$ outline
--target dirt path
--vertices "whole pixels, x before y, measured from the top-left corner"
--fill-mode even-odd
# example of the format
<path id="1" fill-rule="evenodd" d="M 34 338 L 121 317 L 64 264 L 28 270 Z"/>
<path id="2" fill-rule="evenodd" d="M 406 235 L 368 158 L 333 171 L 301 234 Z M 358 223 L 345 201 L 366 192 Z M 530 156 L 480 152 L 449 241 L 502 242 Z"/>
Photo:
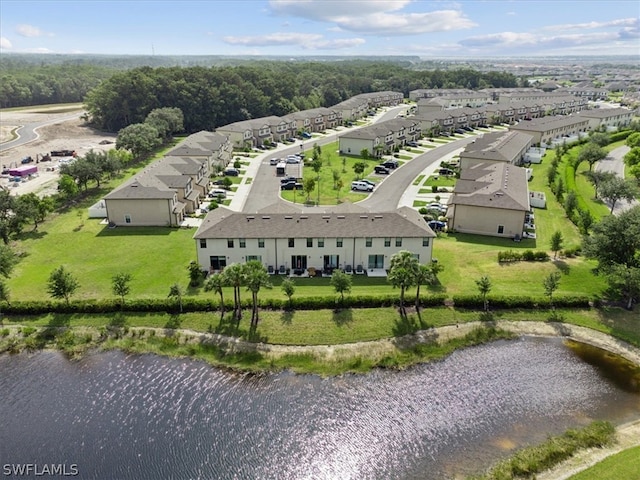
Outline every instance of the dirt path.
<path id="1" fill-rule="evenodd" d="M 72 149 L 76 151 L 79 156 L 84 156 L 89 150 L 104 151 L 114 148 L 116 135 L 97 131 L 87 126 L 82 119 L 78 118 L 40 127 L 37 131 L 39 137 L 34 141 L 5 150 L 0 153 L 0 163 L 2 167 L 12 168 L 19 165 L 23 158 L 30 156 L 35 160 L 54 150 Z M 59 176 L 60 158 L 53 157 L 52 161 L 37 163 L 38 173 L 21 182 L 10 182 L 7 175 L 0 176 L 0 186 L 8 189 L 14 194 L 20 195 L 33 192 L 41 196 L 48 195 L 56 192 Z M 42 107 L 33 110 L 5 111 L 0 112 L 0 143 L 4 143 L 13 139 L 13 131 L 20 126 L 27 124 L 54 120 L 58 118 L 68 116 L 68 112 L 64 113 L 46 113 L 46 107 Z M 105 141 L 110 143 L 100 144 Z"/>

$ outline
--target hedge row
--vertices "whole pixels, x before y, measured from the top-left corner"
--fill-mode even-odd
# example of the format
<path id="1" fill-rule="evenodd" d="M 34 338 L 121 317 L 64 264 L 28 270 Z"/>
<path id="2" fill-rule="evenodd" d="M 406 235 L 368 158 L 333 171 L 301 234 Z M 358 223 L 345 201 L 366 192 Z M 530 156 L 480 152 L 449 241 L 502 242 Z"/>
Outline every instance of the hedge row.
<path id="1" fill-rule="evenodd" d="M 40 315 L 49 313 L 70 314 L 90 314 L 111 313 L 123 310 L 133 312 L 177 312 L 179 307 L 175 300 L 155 299 L 127 300 L 123 308 L 118 300 L 111 299 L 107 300 L 96 300 L 74 301 L 69 303 L 49 301 L 33 301 L 5 303 L 0 305 L 2 314 L 15 315 Z M 339 296 L 305 297 L 293 297 L 291 303 L 286 299 L 269 298 L 260 301 L 260 308 L 268 310 L 294 309 L 301 310 L 328 309 L 339 307 L 344 308 L 374 308 L 395 307 L 399 305 L 399 295 L 361 296 L 346 295 L 342 303 Z M 548 308 L 550 304 L 548 298 L 521 296 L 488 296 L 491 308 Z M 182 312 L 200 312 L 215 311 L 219 309 L 219 303 L 212 300 L 184 298 L 182 308 Z M 561 296 L 553 299 L 553 305 L 557 307 L 578 308 L 589 308 L 591 299 L 586 296 Z M 455 305 L 464 308 L 483 308 L 482 296 L 457 295 L 452 298 Z M 448 297 L 443 294 L 421 296 L 421 306 L 426 307 L 434 307 L 443 306 Z M 406 304 L 413 304 L 415 299 L 414 295 L 407 295 L 405 299 Z M 242 299 L 243 308 L 251 308 L 250 298 Z M 225 310 L 233 309 L 233 304 L 225 299 Z"/>
<path id="2" fill-rule="evenodd" d="M 511 250 L 507 251 L 498 251 L 498 263 L 507 263 L 521 261 L 526 261 L 530 262 L 537 261 L 548 261 L 550 258 L 548 254 L 543 251 L 539 251 L 527 250 L 520 252 Z"/>
<path id="3" fill-rule="evenodd" d="M 94 300 L 72 301 L 68 305 L 64 302 L 54 301 L 18 301 L 0 304 L 0 310 L 3 314 L 16 315 L 40 315 L 49 313 L 70 314 L 90 314 L 111 313 L 123 310 L 133 312 L 177 312 L 181 308 L 175 299 L 148 299 L 126 300 L 124 306 L 115 298 L 105 300 Z M 342 302 L 339 296 L 305 297 L 293 297 L 291 303 L 286 299 L 271 298 L 259 300 L 260 308 L 269 310 L 278 310 L 290 308 L 301 310 L 309 310 L 341 307 L 350 308 L 371 308 L 390 307 L 399 305 L 399 295 L 357 296 L 347 295 Z M 210 299 L 183 298 L 182 307 L 182 312 L 202 312 L 218 310 L 220 302 Z M 443 293 L 434 295 L 421 296 L 421 303 L 424 307 L 437 306 L 443 306 L 447 297 Z M 242 308 L 251 308 L 251 300 L 248 296 L 242 299 Z M 230 311 L 233 307 L 233 303 L 225 298 L 225 309 Z M 406 296 L 406 304 L 415 302 L 415 296 Z"/>
<path id="4" fill-rule="evenodd" d="M 550 308 L 551 306 L 549 299 L 545 297 L 513 296 L 487 296 L 490 308 L 495 309 L 508 309 L 523 308 L 527 309 L 544 308 Z M 592 300 L 586 296 L 561 296 L 553 298 L 553 306 L 561 308 L 589 308 Z M 454 295 L 453 300 L 455 307 L 474 309 L 482 309 L 484 305 L 481 295 Z"/>
<path id="5" fill-rule="evenodd" d="M 609 137 L 610 143 L 613 143 L 619 141 L 624 140 L 630 135 L 635 132 L 632 130 L 623 130 L 625 131 L 615 132 L 610 134 Z"/>

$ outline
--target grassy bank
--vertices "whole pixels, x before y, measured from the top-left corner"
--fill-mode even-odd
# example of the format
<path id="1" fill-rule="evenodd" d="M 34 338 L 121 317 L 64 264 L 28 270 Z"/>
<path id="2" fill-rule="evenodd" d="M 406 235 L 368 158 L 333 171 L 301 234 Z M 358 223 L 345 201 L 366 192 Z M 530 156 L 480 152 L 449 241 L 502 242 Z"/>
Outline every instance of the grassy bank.
<path id="1" fill-rule="evenodd" d="M 622 479 L 629 480 L 640 480 L 640 446 L 625 450 L 609 457 L 595 465 L 571 477 L 570 480 L 618 480 Z"/>
<path id="2" fill-rule="evenodd" d="M 613 426 L 606 422 L 597 421 L 580 430 L 569 430 L 562 435 L 549 438 L 546 442 L 539 445 L 521 450 L 511 457 L 495 466 L 486 475 L 472 478 L 475 480 L 506 480 L 535 478 L 536 474 L 549 469 L 570 457 L 580 450 L 590 448 L 607 446 L 614 442 L 615 430 Z"/>

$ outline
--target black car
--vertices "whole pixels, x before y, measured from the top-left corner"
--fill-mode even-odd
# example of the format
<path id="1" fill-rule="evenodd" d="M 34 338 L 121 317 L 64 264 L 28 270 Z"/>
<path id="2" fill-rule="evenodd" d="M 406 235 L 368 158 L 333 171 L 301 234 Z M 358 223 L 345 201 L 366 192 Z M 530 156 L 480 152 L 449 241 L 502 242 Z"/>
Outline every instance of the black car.
<path id="1" fill-rule="evenodd" d="M 419 146 L 417 142 L 413 141 L 408 141 L 406 145 L 412 147 L 417 147 Z"/>
<path id="2" fill-rule="evenodd" d="M 390 170 L 386 167 L 383 165 L 378 165 L 374 167 L 374 169 L 375 173 L 380 174 L 389 174 L 390 172 Z"/>
<path id="3" fill-rule="evenodd" d="M 381 164 L 383 166 L 387 168 L 388 169 L 394 169 L 398 167 L 398 162 L 395 160 L 387 160 Z"/>
<path id="4" fill-rule="evenodd" d="M 229 168 L 224 171 L 224 175 L 227 176 L 239 176 L 239 170 L 238 170 L 234 168 Z"/>
<path id="5" fill-rule="evenodd" d="M 298 181 L 297 180 L 295 177 L 291 176 L 285 176 L 280 179 L 281 184 Z"/>
<path id="6" fill-rule="evenodd" d="M 281 186 L 281 190 L 299 190 L 303 188 L 303 187 L 302 183 L 297 182 L 293 181 L 288 181 L 290 182 L 282 183 Z"/>

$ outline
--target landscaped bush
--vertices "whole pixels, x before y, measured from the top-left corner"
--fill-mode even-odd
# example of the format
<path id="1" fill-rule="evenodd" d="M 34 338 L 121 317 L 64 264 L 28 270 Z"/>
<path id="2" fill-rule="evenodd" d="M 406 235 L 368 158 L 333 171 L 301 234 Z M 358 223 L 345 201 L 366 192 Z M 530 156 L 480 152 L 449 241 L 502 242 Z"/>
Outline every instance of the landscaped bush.
<path id="1" fill-rule="evenodd" d="M 493 296 L 489 295 L 487 298 L 490 309 L 518 309 L 523 308 L 527 309 L 540 308 L 550 308 L 551 306 L 548 298 L 544 297 L 516 296 Z M 560 308 L 590 308 L 591 298 L 584 296 L 561 296 L 553 298 L 553 306 Z M 483 298 L 479 295 L 453 295 L 453 301 L 456 308 L 483 309 L 484 305 Z"/>
<path id="2" fill-rule="evenodd" d="M 498 251 L 498 263 L 507 263 L 521 261 L 527 261 L 531 262 L 536 261 L 548 261 L 550 257 L 547 253 L 543 251 L 539 251 L 527 250 L 522 253 L 510 250 L 508 251 Z"/>
<path id="3" fill-rule="evenodd" d="M 617 132 L 610 134 L 609 139 L 610 139 L 610 143 L 613 143 L 619 141 L 624 140 L 630 135 L 635 132 L 632 131 L 634 130 L 624 130 L 626 131 Z"/>
<path id="4" fill-rule="evenodd" d="M 576 256 L 580 256 L 581 254 L 581 247 L 579 246 L 575 246 L 570 248 L 565 249 L 562 251 L 562 255 L 568 258 L 572 258 Z"/>

